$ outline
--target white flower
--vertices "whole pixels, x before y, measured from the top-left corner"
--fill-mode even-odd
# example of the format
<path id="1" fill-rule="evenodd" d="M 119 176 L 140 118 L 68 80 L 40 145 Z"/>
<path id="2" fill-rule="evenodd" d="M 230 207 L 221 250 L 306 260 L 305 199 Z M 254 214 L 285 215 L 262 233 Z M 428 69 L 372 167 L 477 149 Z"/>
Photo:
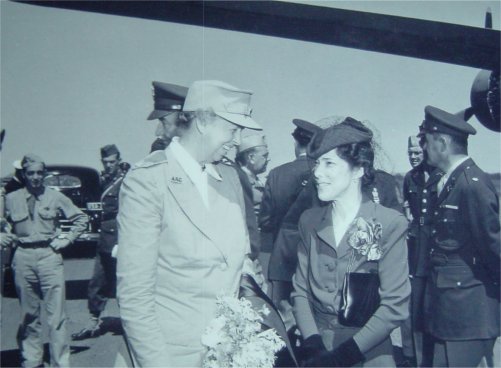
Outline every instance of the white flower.
<path id="1" fill-rule="evenodd" d="M 254 310 L 249 300 L 225 296 L 218 298 L 216 316 L 209 324 L 201 340 L 203 345 L 207 347 L 207 352 L 203 362 L 203 368 L 272 368 L 275 360 L 275 353 L 286 345 L 273 328 L 265 331 L 261 331 L 262 316 L 270 312 L 265 306 L 258 311 Z"/>

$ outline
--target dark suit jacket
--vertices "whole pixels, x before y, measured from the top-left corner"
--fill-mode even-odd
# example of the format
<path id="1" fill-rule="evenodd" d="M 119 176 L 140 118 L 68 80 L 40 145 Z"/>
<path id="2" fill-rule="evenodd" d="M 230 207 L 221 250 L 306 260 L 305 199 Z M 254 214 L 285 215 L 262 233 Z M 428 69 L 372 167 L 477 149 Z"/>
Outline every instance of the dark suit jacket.
<path id="1" fill-rule="evenodd" d="M 433 335 L 444 340 L 490 339 L 500 335 L 500 232 L 499 199 L 494 187 L 489 178 L 471 159 L 467 159 L 452 172 L 438 198 L 433 218 L 431 261 L 432 268 L 427 287 L 425 320 L 427 330 Z"/>
<path id="2" fill-rule="evenodd" d="M 272 169 L 269 173 L 264 190 L 258 221 L 259 226 L 262 232 L 271 233 L 273 241 L 275 240 L 284 217 L 291 206 L 295 201 L 301 191 L 308 181 L 311 171 L 311 165 L 306 156 L 300 156 L 295 160 Z"/>

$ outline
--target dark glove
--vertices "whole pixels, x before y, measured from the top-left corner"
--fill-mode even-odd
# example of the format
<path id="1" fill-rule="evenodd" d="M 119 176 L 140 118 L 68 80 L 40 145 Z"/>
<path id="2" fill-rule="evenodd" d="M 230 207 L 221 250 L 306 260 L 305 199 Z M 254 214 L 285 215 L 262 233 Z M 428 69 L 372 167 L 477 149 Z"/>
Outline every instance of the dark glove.
<path id="1" fill-rule="evenodd" d="M 350 367 L 364 360 L 364 356 L 361 352 L 353 338 L 351 338 L 332 351 L 325 351 L 310 358 L 303 363 L 303 367 Z"/>
<path id="2" fill-rule="evenodd" d="M 299 363 L 304 367 L 303 363 L 319 355 L 324 352 L 328 352 L 324 344 L 320 335 L 318 334 L 314 334 L 309 337 L 303 341 L 299 350 L 298 359 Z"/>

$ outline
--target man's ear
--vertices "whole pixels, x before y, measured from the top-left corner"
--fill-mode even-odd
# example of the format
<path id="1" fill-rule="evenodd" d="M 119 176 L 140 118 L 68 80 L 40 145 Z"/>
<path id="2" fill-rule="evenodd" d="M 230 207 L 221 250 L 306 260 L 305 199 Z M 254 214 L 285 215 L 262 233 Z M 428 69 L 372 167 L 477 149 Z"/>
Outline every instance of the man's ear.
<path id="1" fill-rule="evenodd" d="M 440 152 L 444 152 L 449 148 L 450 144 L 450 138 L 449 136 L 445 136 L 441 134 L 437 136 L 436 139 L 438 143 L 439 149 Z"/>

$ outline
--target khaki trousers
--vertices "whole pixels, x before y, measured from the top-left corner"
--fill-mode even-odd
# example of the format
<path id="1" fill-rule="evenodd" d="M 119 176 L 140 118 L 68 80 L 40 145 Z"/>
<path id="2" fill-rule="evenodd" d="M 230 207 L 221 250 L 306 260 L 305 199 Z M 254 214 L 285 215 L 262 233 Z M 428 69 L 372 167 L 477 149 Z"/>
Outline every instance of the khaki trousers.
<path id="1" fill-rule="evenodd" d="M 69 367 L 69 348 L 66 327 L 66 316 L 64 308 L 65 298 L 65 283 L 62 256 L 49 247 L 30 249 L 26 249 L 18 247 L 14 253 L 13 265 L 16 288 L 21 308 L 21 324 L 18 331 L 18 342 L 22 357 L 23 367 L 34 367 L 42 364 L 43 356 L 42 326 L 40 316 L 42 301 L 46 311 L 49 331 L 50 361 L 52 367 Z"/>

